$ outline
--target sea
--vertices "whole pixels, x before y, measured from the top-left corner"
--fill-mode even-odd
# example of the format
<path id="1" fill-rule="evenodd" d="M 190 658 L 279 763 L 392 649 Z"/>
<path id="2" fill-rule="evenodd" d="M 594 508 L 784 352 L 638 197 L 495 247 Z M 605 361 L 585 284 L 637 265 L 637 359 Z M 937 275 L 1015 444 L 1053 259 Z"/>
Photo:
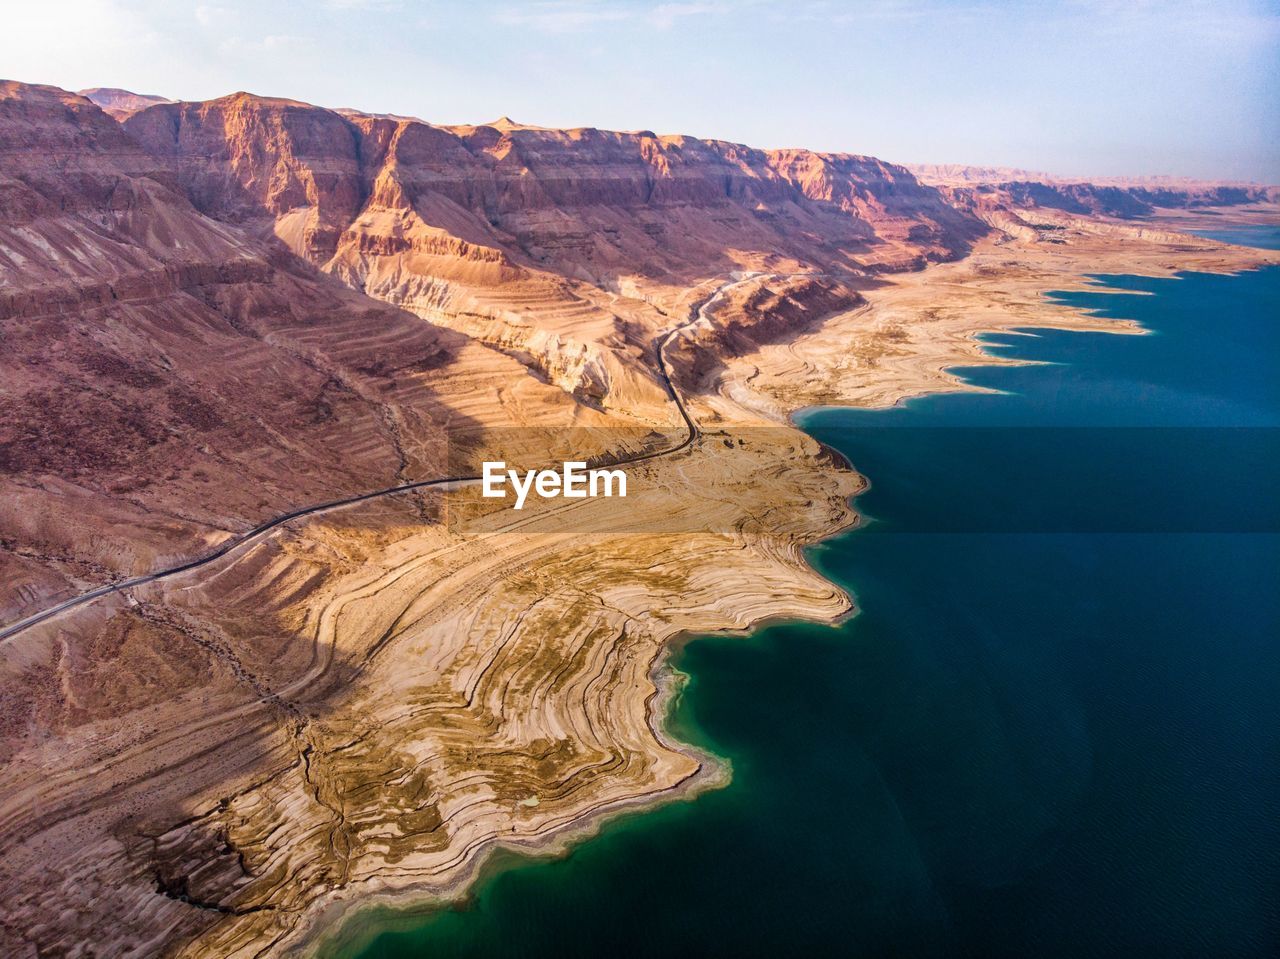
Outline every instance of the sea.
<path id="1" fill-rule="evenodd" d="M 987 351 L 1034 365 L 962 368 L 957 375 L 991 392 L 929 395 L 881 412 L 830 407 L 805 411 L 799 425 L 846 456 L 872 484 L 856 501 L 864 523 L 808 550 L 812 564 L 855 596 L 859 613 L 839 624 L 779 623 L 743 636 L 700 636 L 680 646 L 673 665 L 688 677 L 668 720 L 676 735 L 731 762 L 729 786 L 612 821 L 561 859 L 500 857 L 463 902 L 431 910 L 366 909 L 325 950 L 348 959 L 429 957 L 814 956 L 881 957 L 1276 957 L 1280 943 L 1280 267 L 1227 276 L 1190 273 L 1168 278 L 1096 276 L 1089 291 L 1055 294 L 1060 301 L 1108 318 L 1138 320 L 1146 336 L 1022 329 L 983 337 Z M 1211 234 L 1233 242 L 1280 249 L 1280 229 L 1255 228 Z"/>

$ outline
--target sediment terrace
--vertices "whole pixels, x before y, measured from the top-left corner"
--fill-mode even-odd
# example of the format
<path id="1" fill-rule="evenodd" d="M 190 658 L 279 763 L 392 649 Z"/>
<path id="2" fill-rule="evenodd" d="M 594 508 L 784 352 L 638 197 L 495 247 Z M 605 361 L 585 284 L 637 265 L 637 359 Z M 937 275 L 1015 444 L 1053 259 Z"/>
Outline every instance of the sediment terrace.
<path id="1" fill-rule="evenodd" d="M 734 167 L 735 197 L 680 196 L 698 171 L 664 182 L 661 171 L 709 150 L 716 171 L 735 163 L 728 147 L 482 127 L 455 130 L 339 118 L 317 108 L 249 98 L 156 107 L 192 126 L 170 149 L 148 148 L 68 93 L 28 88 L 0 96 L 0 142 L 25 143 L 33 130 L 79 165 L 75 177 L 5 153 L 0 194 L 18 212 L 0 241 L 11 342 L 8 411 L 71 383 L 62 418 L 77 439 L 7 434 L 5 541 L 8 616 L 21 616 L 72 592 L 188 555 L 314 497 L 448 472 L 450 436 L 470 436 L 465 452 L 536 465 L 596 450 L 669 450 L 631 464 L 628 499 L 536 502 L 517 514 L 467 487 L 384 497 L 293 522 L 202 567 L 112 594 L 11 636 L 1 648 L 0 945 L 8 955 L 284 955 L 371 898 L 453 895 L 494 848 L 554 849 L 613 810 L 711 785 L 726 772 L 660 734 L 664 650 L 679 633 L 747 628 L 768 616 L 830 618 L 849 611 L 849 600 L 804 564 L 802 547 L 849 524 L 859 477 L 786 421 L 796 407 L 828 401 L 880 406 L 922 391 L 962 388 L 945 370 L 980 357 L 975 331 L 1038 326 L 1127 331 L 1047 302 L 1044 291 L 1078 285 L 1088 273 L 1246 269 L 1277 257 L 1051 209 L 957 209 L 905 178 L 906 203 L 883 196 L 899 168 L 752 153 Z M 651 270 L 620 271 L 628 249 L 589 257 L 592 231 L 646 229 L 709 231 Z M 571 190 L 578 148 L 599 150 L 628 184 L 658 182 L 665 202 L 646 208 L 643 190 L 616 208 L 590 189 Z M 493 209 L 427 187 L 446 159 L 492 169 Z M 342 167 L 329 154 L 356 123 L 387 139 L 386 165 Z M 699 431 L 690 445 L 651 349 L 661 333 L 672 379 Z M 96 402 L 122 415 L 86 437 Z M 835 246 L 787 232 L 834 225 Z M 911 216 L 924 211 L 932 225 L 913 246 Z M 195 399 L 221 412 L 183 419 Z M 18 259 L 52 264 L 28 275 Z"/>
<path id="2" fill-rule="evenodd" d="M 424 525 L 407 504 L 377 501 L 292 530 L 200 575 L 154 584 L 22 640 L 22 658 L 33 667 L 51 654 L 70 697 L 40 706 L 62 732 L 10 758 L 1 822 L 9 928 L 34 928 L 47 948 L 70 951 L 90 937 L 108 955 L 147 940 L 183 955 L 248 956 L 301 945 L 316 921 L 375 895 L 440 895 L 456 891 L 484 853 L 500 845 L 535 849 L 582 828 L 606 811 L 696 786 L 704 762 L 657 736 L 655 668 L 669 639 L 681 632 L 741 629 L 768 616 L 830 618 L 848 610 L 848 600 L 805 566 L 800 547 L 850 522 L 846 501 L 859 482 L 801 433 L 778 424 L 781 411 L 812 400 L 882 404 L 922 390 L 956 387 L 941 370 L 974 358 L 973 329 L 1042 325 L 1114 330 L 1114 324 L 1047 305 L 1038 295 L 1088 271 L 1122 265 L 1105 254 L 994 268 L 1008 252 L 994 243 L 964 263 L 941 266 L 867 293 L 867 306 L 819 321 L 792 340 L 728 359 L 689 404 L 703 434 L 689 450 L 635 465 L 629 500 L 587 500 L 513 513 L 478 499 L 475 488 L 425 497 L 433 521 Z M 1156 247 L 1123 262 L 1128 271 L 1157 272 L 1169 267 L 1238 268 L 1259 258 L 1217 249 L 1194 256 Z M 76 905 L 85 923 L 41 924 L 51 898 Z M 153 686 L 164 651 L 187 670 Z M 696 369 L 697 338 L 686 346 L 688 370 Z"/>

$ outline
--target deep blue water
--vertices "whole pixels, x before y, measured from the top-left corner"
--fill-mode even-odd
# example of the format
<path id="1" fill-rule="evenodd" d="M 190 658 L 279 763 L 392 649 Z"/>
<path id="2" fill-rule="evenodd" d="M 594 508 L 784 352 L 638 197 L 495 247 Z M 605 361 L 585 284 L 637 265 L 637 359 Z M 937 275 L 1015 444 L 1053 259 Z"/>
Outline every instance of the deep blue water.
<path id="1" fill-rule="evenodd" d="M 678 732 L 733 761 L 730 787 L 614 822 L 563 860 L 519 862 L 486 878 L 466 906 L 419 916 L 368 913 L 362 927 L 383 932 L 341 952 L 368 957 L 452 956 L 809 955 L 959 957 L 1275 956 L 1280 950 L 1280 454 L 1280 269 L 1232 277 L 1106 278 L 1096 292 L 1063 294 L 1063 301 L 1142 321 L 1152 336 L 1042 332 L 988 337 L 992 351 L 1055 364 L 962 372 L 1002 394 L 928 396 L 887 412 L 822 409 L 805 416 L 804 428 L 847 454 L 874 484 L 858 503 L 870 522 L 811 550 L 812 562 L 856 595 L 862 613 L 837 627 L 782 623 L 745 638 L 708 636 L 687 644 L 676 663 L 691 678 L 671 720 Z"/>
<path id="2" fill-rule="evenodd" d="M 1234 227 L 1226 227 L 1214 230 L 1202 230 L 1190 231 L 1197 235 L 1229 243 L 1271 249 L 1280 249 L 1280 226 L 1238 226 Z"/>

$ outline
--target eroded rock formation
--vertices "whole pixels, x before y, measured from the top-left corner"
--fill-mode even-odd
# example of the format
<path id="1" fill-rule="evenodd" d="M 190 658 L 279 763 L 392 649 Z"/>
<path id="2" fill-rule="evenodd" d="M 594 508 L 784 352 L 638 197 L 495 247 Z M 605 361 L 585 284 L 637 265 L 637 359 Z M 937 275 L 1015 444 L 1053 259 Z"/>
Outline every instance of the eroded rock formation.
<path id="1" fill-rule="evenodd" d="M 979 357 L 973 331 L 1039 324 L 1109 330 L 1112 323 L 1047 305 L 1041 294 L 1097 270 L 1241 269 L 1270 257 L 1004 194 L 975 201 L 875 159 L 745 147 L 684 137 L 528 128 L 508 121 L 457 129 L 239 94 L 202 104 L 108 100 L 123 126 L 84 98 L 47 87 L 0 85 L 0 478 L 0 605 L 6 625 L 86 590 L 181 561 L 298 506 L 472 468 L 481 453 L 526 462 L 670 452 L 629 463 L 629 499 L 543 502 L 520 514 L 479 497 L 475 486 L 431 487 L 292 520 L 210 562 L 86 602 L 0 638 L 0 946 L 5 955 L 278 956 L 350 907 L 377 895 L 446 895 L 460 888 L 487 850 L 562 842 L 613 809 L 711 784 L 728 773 L 663 733 L 664 647 L 679 632 L 746 628 L 768 615 L 834 617 L 850 602 L 803 563 L 801 546 L 852 521 L 847 501 L 860 479 L 784 420 L 796 406 L 817 402 L 890 403 L 919 390 L 959 388 L 944 369 Z M 676 396 L 699 429 L 689 438 Z"/>

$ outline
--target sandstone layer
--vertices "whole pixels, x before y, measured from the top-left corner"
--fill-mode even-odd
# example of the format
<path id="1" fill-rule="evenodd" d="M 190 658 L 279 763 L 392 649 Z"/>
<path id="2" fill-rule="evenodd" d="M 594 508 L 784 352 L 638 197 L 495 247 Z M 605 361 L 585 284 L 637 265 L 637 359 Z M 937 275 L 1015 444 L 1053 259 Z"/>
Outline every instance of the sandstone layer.
<path id="1" fill-rule="evenodd" d="M 627 458 L 628 499 L 537 502 L 517 513 L 463 482 L 377 498 L 288 522 L 208 563 L 90 601 L 0 638 L 0 949 L 11 955 L 271 956 L 305 948 L 364 902 L 454 895 L 495 848 L 552 849 L 616 810 L 714 784 L 728 772 L 663 735 L 664 652 L 679 633 L 744 628 L 774 615 L 827 619 L 850 611 L 850 600 L 803 563 L 802 547 L 849 524 L 860 477 L 786 421 L 795 408 L 815 403 L 889 404 L 921 391 L 962 388 L 945 369 L 979 358 L 976 331 L 1033 326 L 1137 332 L 1054 305 L 1043 295 L 1098 272 L 1233 271 L 1280 260 L 1147 224 L 1020 201 L 1015 195 L 952 195 L 878 160 L 597 130 L 549 131 L 506 122 L 457 129 L 239 94 L 207 103 L 150 105 L 118 124 L 86 99 L 47 87 L 0 86 L 0 324 L 6 344 L 0 429 L 6 624 L 88 588 L 181 560 L 298 506 L 436 476 L 464 476 L 489 455 L 533 465 L 573 456 Z"/>

